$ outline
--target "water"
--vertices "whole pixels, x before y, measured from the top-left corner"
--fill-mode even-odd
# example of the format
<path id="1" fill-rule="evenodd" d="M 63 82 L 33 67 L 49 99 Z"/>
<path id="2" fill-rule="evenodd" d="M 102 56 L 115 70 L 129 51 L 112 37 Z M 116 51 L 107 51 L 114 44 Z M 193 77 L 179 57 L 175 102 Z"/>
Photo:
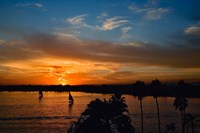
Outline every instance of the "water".
<path id="1" fill-rule="evenodd" d="M 96 94 L 77 92 L 71 92 L 75 100 L 73 105 L 71 107 L 68 103 L 68 93 L 66 92 L 61 93 L 53 92 L 43 92 L 44 96 L 40 101 L 38 97 L 38 92 L 0 92 L 0 133 L 20 133 L 24 132 L 29 133 L 35 133 L 42 132 L 46 133 L 52 132 L 57 133 L 67 132 L 67 129 L 72 121 L 75 121 L 85 109 L 90 101 L 96 98 L 104 99 L 109 99 L 111 95 L 109 94 L 104 95 L 102 94 Z M 163 132 L 165 129 L 165 125 L 171 122 L 175 122 L 178 129 L 180 129 L 180 113 L 173 108 L 175 107 L 172 106 L 174 98 L 170 97 L 159 97 L 158 100 L 160 109 L 161 127 Z M 151 97 L 145 97 L 143 100 L 144 124 L 144 129 L 145 133 L 156 133 L 158 129 L 157 124 L 157 112 L 156 108 L 155 99 Z M 141 124 L 140 117 L 140 106 L 139 102 L 137 98 L 130 95 L 124 95 L 127 103 L 131 119 L 137 133 L 141 132 L 140 131 Z M 185 112 L 195 114 L 200 114 L 200 99 L 196 98 L 189 98 L 189 106 Z"/>

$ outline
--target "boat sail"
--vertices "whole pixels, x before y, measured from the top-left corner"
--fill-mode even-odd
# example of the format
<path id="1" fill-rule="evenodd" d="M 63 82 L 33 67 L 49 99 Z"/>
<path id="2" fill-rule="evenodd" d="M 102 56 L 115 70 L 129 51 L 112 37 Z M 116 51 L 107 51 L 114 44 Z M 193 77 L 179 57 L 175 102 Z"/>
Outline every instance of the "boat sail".
<path id="1" fill-rule="evenodd" d="M 68 97 L 69 103 L 73 103 L 74 100 L 70 92 L 69 90 L 69 99 Z"/>
<path id="2" fill-rule="evenodd" d="M 40 100 L 43 96 L 42 90 L 39 90 L 39 98 Z"/>

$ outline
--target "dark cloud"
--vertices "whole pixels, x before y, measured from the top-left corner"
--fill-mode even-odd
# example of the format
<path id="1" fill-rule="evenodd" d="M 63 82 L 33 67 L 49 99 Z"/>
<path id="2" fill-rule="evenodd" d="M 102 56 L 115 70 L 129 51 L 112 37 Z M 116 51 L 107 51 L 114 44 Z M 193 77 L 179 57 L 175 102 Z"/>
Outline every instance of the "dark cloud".
<path id="1" fill-rule="evenodd" d="M 6 62 L 21 61 L 30 60 L 28 59 L 32 59 L 36 58 L 34 59 L 40 58 L 40 57 L 42 53 L 41 51 L 34 50 L 30 49 L 30 47 L 26 44 L 24 42 L 18 41 L 6 41 L 8 42 L 4 41 L 6 42 L 0 43 L 0 61 L 1 63 Z"/>
<path id="2" fill-rule="evenodd" d="M 66 37 L 62 39 L 54 35 L 36 34 L 30 36 L 26 37 L 26 42 L 23 46 L 19 47 L 10 46 L 4 47 L 3 52 L 0 48 L 0 57 L 4 57 L 6 61 L 7 60 L 24 59 L 40 58 L 45 56 L 49 57 L 54 57 L 62 59 L 81 60 L 101 62 L 126 63 L 135 63 L 143 65 L 148 65 L 173 67 L 190 68 L 200 68 L 199 56 L 200 58 L 200 47 L 192 47 L 192 45 L 184 46 L 180 47 L 168 46 L 163 47 L 152 44 L 147 45 L 142 43 L 130 43 L 124 44 L 104 42 L 92 41 L 75 39 L 75 38 Z"/>
<path id="3" fill-rule="evenodd" d="M 44 51 L 48 54 L 57 56 L 65 58 L 82 59 L 84 60 L 103 61 L 121 63 L 139 63 L 149 65 L 167 66 L 174 67 L 199 67 L 200 65 L 198 61 L 198 57 L 200 57 L 200 53 L 199 52 L 200 48 L 186 47 L 158 47 L 160 46 L 142 44 L 142 43 L 134 45 L 135 44 L 122 44 L 92 41 L 82 40 L 78 40 L 70 38 L 66 38 L 65 40 L 58 40 L 57 36 L 47 35 L 36 35 L 28 37 L 28 42 L 36 49 Z"/>

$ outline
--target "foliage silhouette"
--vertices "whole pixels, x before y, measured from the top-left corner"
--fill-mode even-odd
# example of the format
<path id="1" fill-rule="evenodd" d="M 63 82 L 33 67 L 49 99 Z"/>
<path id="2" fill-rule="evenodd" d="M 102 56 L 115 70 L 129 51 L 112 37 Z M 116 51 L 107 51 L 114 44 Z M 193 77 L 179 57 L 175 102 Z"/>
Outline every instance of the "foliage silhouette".
<path id="1" fill-rule="evenodd" d="M 197 115 L 190 114 L 186 114 L 185 117 L 185 121 L 186 131 L 192 133 L 197 133 L 196 130 L 196 129 L 200 127 L 198 120 L 199 121 L 200 121 L 197 116 Z"/>
<path id="2" fill-rule="evenodd" d="M 144 91 L 143 91 L 145 87 L 144 82 L 142 81 L 136 81 L 136 83 L 134 85 L 135 87 L 138 91 L 138 99 L 140 102 L 140 107 L 141 121 L 141 132 L 143 133 L 144 131 L 143 114 L 143 110 L 142 101 L 144 97 L 143 93 L 144 95 Z"/>
<path id="3" fill-rule="evenodd" d="M 167 132 L 171 131 L 171 133 L 174 133 L 176 129 L 176 126 L 174 122 L 172 123 L 171 123 L 167 125 L 166 126 L 166 130 Z"/>
<path id="4" fill-rule="evenodd" d="M 77 122 L 73 122 L 69 129 L 68 128 L 68 133 L 113 133 L 117 132 L 122 133 L 134 133 L 134 128 L 131 124 L 131 120 L 128 115 L 127 105 L 126 105 L 124 97 L 121 97 L 121 94 L 114 94 L 116 95 L 112 95 L 112 96 L 108 101 L 104 99 L 104 100 L 97 99 L 89 103 L 86 109 L 81 115 Z"/>
<path id="5" fill-rule="evenodd" d="M 175 109 L 180 111 L 181 115 L 182 130 L 182 133 L 185 133 L 185 121 L 184 123 L 185 115 L 185 109 L 187 108 L 188 104 L 188 100 L 184 97 L 180 96 L 177 96 L 174 101 L 173 105 L 175 108 Z"/>
<path id="6" fill-rule="evenodd" d="M 160 124 L 161 126 L 160 121 L 160 114 L 158 100 L 157 98 L 159 94 L 157 93 L 160 91 L 157 91 L 161 88 L 161 84 L 159 80 L 157 79 L 156 79 L 151 82 L 151 86 L 153 91 L 153 97 L 155 98 L 156 102 L 157 111 L 158 123 L 158 132 L 161 133 L 161 129 Z"/>
<path id="7" fill-rule="evenodd" d="M 184 91 L 187 86 L 187 85 L 183 80 L 179 81 L 178 86 L 177 85 L 179 92 L 180 90 L 179 95 L 176 96 L 174 101 L 173 105 L 175 108 L 175 109 L 180 111 L 181 115 L 181 121 L 182 129 L 182 133 L 185 133 L 185 111 L 188 106 L 188 101 L 185 96 L 184 93 Z"/>

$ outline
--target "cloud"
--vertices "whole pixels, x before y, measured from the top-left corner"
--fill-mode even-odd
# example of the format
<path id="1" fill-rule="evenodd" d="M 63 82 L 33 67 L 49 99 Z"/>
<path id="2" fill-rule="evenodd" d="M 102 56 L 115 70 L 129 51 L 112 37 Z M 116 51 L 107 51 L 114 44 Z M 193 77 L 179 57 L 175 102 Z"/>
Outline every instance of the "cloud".
<path id="1" fill-rule="evenodd" d="M 156 9 L 152 9 L 146 12 L 146 13 L 144 17 L 148 20 L 156 20 L 161 19 L 163 15 L 169 12 L 169 9 L 163 8 L 158 8 Z"/>
<path id="2" fill-rule="evenodd" d="M 200 47 L 193 47 L 189 45 L 180 47 L 171 46 L 167 46 L 163 47 L 152 44 L 145 44 L 140 42 L 118 43 L 105 42 L 85 40 L 71 38 L 70 36 L 65 36 L 64 38 L 60 38 L 59 35 L 47 34 L 35 34 L 30 36 L 26 37 L 26 41 L 22 42 L 7 42 L 3 44 L 5 45 L 0 45 L 0 62 L 9 62 L 18 61 L 33 60 L 39 58 L 57 58 L 78 61 L 106 62 L 132 64 L 132 63 L 137 64 L 149 66 L 164 66 L 169 67 L 194 68 L 200 68 L 199 56 L 200 58 Z"/>
<path id="3" fill-rule="evenodd" d="M 85 17 L 86 19 L 87 14 L 82 14 L 84 15 L 80 15 L 73 17 L 68 18 L 64 21 L 67 22 L 75 26 L 80 28 L 84 27 L 89 28 L 95 30 L 96 30 L 96 27 L 94 27 L 90 25 L 85 22 Z"/>
<path id="4" fill-rule="evenodd" d="M 140 79 L 149 81 L 155 78 L 176 80 L 184 76 L 191 80 L 199 79 L 198 73 L 200 68 L 200 64 L 199 60 L 200 54 L 200 46 L 193 47 L 190 43 L 193 42 L 188 41 L 189 44 L 181 47 L 172 45 L 163 47 L 153 44 L 148 44 L 137 42 L 118 43 L 84 40 L 68 35 L 59 34 L 46 34 L 36 33 L 25 37 L 23 41 L 3 41 L 0 45 L 0 75 L 2 75 L 0 83 L 8 84 L 9 83 L 46 84 L 52 83 L 53 84 L 69 83 L 73 84 L 92 83 L 125 83 Z M 126 33 L 131 29 L 128 27 L 122 27 L 122 32 Z"/>
<path id="5" fill-rule="evenodd" d="M 102 26 L 101 27 L 97 26 L 97 29 L 102 30 L 111 30 L 122 26 L 128 23 L 130 21 L 128 20 L 127 20 L 120 16 L 118 16 L 111 18 L 107 19 L 104 21 Z"/>
<path id="6" fill-rule="evenodd" d="M 122 83 L 132 83 L 135 79 L 136 81 L 135 77 L 139 75 L 138 74 L 130 71 L 113 71 L 115 72 L 111 72 L 107 74 L 102 76 L 103 79 L 109 83 L 114 83 L 118 84 L 119 82 Z"/>
<path id="7" fill-rule="evenodd" d="M 198 23 L 192 26 L 188 27 L 184 30 L 184 32 L 186 35 L 199 36 L 200 36 L 200 22 L 198 22 Z"/>
<path id="8" fill-rule="evenodd" d="M 169 13 L 170 9 L 168 8 L 163 8 L 159 7 L 159 8 L 150 7 L 146 7 L 140 8 L 133 4 L 131 5 L 127 8 L 135 13 L 143 14 L 143 18 L 147 19 L 148 20 L 157 20 L 162 19 L 165 14 Z"/>
<path id="9" fill-rule="evenodd" d="M 183 37 L 184 35 L 184 37 L 190 44 L 191 45 L 194 47 L 199 47 L 200 41 L 200 22 L 197 22 L 197 23 L 190 26 L 186 28 L 185 28 L 184 33 Z"/>
<path id="10" fill-rule="evenodd" d="M 64 21 L 68 23 L 69 23 L 77 28 L 90 28 L 88 29 L 103 31 L 112 30 L 119 27 L 123 26 L 129 22 L 130 21 L 123 18 L 125 17 L 117 16 L 103 20 L 103 18 L 109 16 L 105 13 L 103 13 L 99 16 L 97 16 L 97 19 L 101 19 L 102 23 L 102 25 L 101 26 L 97 25 L 93 26 L 94 25 L 90 25 L 85 22 L 85 17 L 86 19 L 87 14 L 80 15 L 73 17 L 68 18 Z"/>
<path id="11" fill-rule="evenodd" d="M 71 34 L 60 32 L 56 32 L 52 34 L 56 35 L 59 40 L 61 39 L 62 40 L 66 39 L 64 38 L 69 38 L 77 40 L 79 40 L 76 36 L 75 34 Z"/>
<path id="12" fill-rule="evenodd" d="M 134 12 L 135 13 L 144 13 L 149 11 L 151 9 L 149 8 L 140 8 L 133 4 L 129 6 L 128 5 L 128 9 Z"/>
<path id="13" fill-rule="evenodd" d="M 85 19 L 85 16 L 86 18 L 87 14 L 82 14 L 84 15 L 80 15 L 73 17 L 68 18 L 64 21 L 68 22 L 73 25 L 82 25 L 84 23 Z"/>
<path id="14" fill-rule="evenodd" d="M 36 34 L 27 38 L 27 42 L 30 46 L 32 50 L 39 51 L 48 55 L 62 58 L 66 58 L 76 60 L 82 60 L 106 62 L 125 63 L 135 63 L 149 65 L 165 66 L 172 67 L 200 67 L 199 59 L 200 55 L 199 51 L 200 47 L 175 47 L 171 46 L 167 47 L 162 47 L 151 44 L 151 47 L 147 44 L 140 43 L 135 42 L 136 45 L 129 45 L 129 43 L 124 43 L 118 44 L 114 43 L 84 40 L 77 40 L 69 38 L 65 38 L 65 40 L 58 40 L 56 36 L 52 35 Z M 137 46 L 140 45 L 140 47 Z"/>
<path id="15" fill-rule="evenodd" d="M 25 42 L 21 41 L 4 41 L 3 45 L 0 45 L 0 61 L 1 63 L 6 62 L 8 62 L 23 61 L 31 59 L 35 59 L 39 58 L 42 54 L 41 51 L 34 50 L 30 49 L 30 48 Z"/>
<path id="16" fill-rule="evenodd" d="M 16 4 L 16 7 L 24 8 L 31 7 L 35 8 L 45 11 L 48 9 L 44 8 L 44 6 L 40 3 L 20 3 Z"/>

